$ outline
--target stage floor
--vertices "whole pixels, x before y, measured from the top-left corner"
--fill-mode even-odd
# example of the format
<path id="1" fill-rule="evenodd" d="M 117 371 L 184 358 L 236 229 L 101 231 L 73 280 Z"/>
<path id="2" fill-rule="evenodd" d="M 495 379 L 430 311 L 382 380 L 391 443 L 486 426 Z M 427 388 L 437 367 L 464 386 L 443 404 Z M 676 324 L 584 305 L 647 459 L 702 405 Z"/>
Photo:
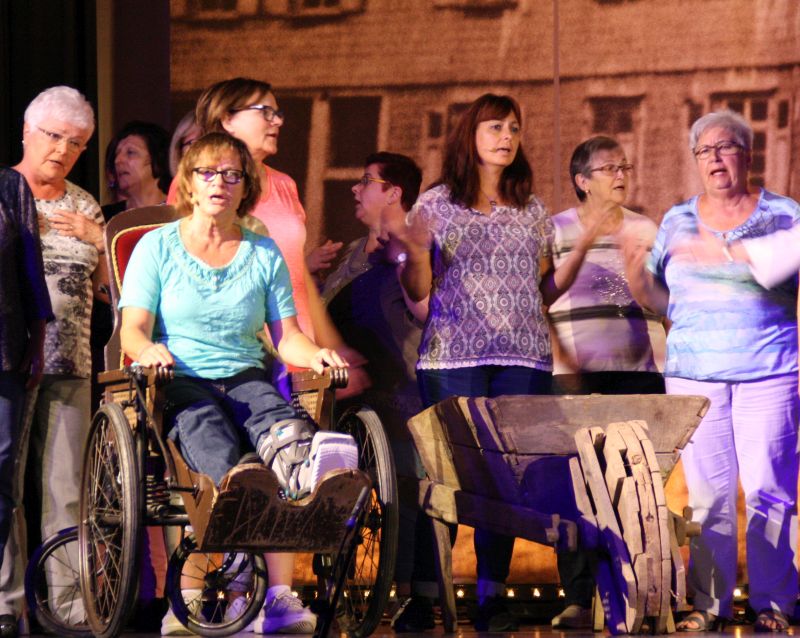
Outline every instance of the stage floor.
<path id="1" fill-rule="evenodd" d="M 549 626 L 525 625 L 518 632 L 500 633 L 482 633 L 474 631 L 470 625 L 459 626 L 458 632 L 454 634 L 445 634 L 440 626 L 431 632 L 395 634 L 387 624 L 380 626 L 378 630 L 372 635 L 376 638 L 394 638 L 398 636 L 404 638 L 440 638 L 446 636 L 453 636 L 457 638 L 466 638 L 476 636 L 484 636 L 496 638 L 512 638 L 516 637 L 535 638 L 593 638 L 600 635 L 589 631 L 572 631 L 564 632 L 552 630 Z M 713 638 L 721 636 L 733 637 L 754 634 L 752 625 L 734 625 L 729 627 L 723 632 L 710 632 L 703 634 L 703 638 Z M 156 638 L 161 634 L 155 633 L 125 633 L 123 638 Z M 234 634 L 240 638 L 245 637 L 250 638 L 259 634 L 245 633 Z M 788 635 L 799 635 L 800 632 L 791 627 Z M 298 638 L 294 635 L 287 635 L 287 638 Z"/>

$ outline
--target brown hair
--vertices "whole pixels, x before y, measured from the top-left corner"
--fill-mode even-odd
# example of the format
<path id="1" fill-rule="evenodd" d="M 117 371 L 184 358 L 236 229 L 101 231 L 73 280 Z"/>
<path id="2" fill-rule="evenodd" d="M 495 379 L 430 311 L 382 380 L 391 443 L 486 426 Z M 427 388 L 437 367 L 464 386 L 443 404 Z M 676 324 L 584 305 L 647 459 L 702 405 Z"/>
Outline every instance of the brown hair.
<path id="1" fill-rule="evenodd" d="M 520 107 L 513 97 L 487 93 L 475 100 L 462 115 L 448 139 L 443 160 L 441 175 L 435 184 L 444 184 L 450 189 L 450 200 L 471 207 L 478 199 L 480 188 L 478 168 L 479 159 L 475 139 L 478 124 L 484 121 L 502 119 L 513 113 L 521 127 L 522 123 Z M 512 163 L 503 170 L 498 190 L 503 199 L 522 209 L 526 205 L 532 192 L 533 172 L 520 144 Z"/>
<path id="2" fill-rule="evenodd" d="M 256 165 L 244 143 L 226 133 L 215 132 L 204 135 L 191 145 L 181 160 L 177 172 L 178 187 L 176 205 L 178 212 L 183 215 L 189 215 L 192 211 L 192 189 L 193 169 L 198 168 L 197 163 L 203 154 L 207 154 L 213 157 L 218 157 L 226 150 L 238 154 L 244 175 L 244 194 L 237 212 L 238 217 L 243 217 L 251 211 L 260 198 L 261 190 L 259 175 Z"/>
<path id="3" fill-rule="evenodd" d="M 215 83 L 204 90 L 198 100 L 195 112 L 195 117 L 197 124 L 203 133 L 218 132 L 226 132 L 222 124 L 225 117 L 235 110 L 248 106 L 250 101 L 256 96 L 263 96 L 272 91 L 271 85 L 263 81 L 247 78 L 238 77 Z"/>

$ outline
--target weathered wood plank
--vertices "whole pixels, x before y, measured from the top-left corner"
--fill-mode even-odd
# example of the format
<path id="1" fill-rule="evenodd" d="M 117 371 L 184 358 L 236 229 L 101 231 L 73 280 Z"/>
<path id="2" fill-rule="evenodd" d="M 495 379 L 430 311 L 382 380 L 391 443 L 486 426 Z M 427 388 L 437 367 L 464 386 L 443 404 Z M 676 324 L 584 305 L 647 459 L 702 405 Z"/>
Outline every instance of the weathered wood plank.
<path id="1" fill-rule="evenodd" d="M 199 549 L 207 551 L 224 551 L 232 547 L 254 551 L 302 551 L 324 553 L 337 551 L 346 533 L 346 523 L 362 490 L 371 487 L 371 479 L 359 470 L 332 470 L 325 475 L 312 494 L 300 500 L 284 500 L 278 496 L 280 487 L 275 473 L 259 464 L 244 464 L 235 467 L 222 479 L 217 498 L 209 515 L 207 527 L 203 536 L 198 538 Z"/>

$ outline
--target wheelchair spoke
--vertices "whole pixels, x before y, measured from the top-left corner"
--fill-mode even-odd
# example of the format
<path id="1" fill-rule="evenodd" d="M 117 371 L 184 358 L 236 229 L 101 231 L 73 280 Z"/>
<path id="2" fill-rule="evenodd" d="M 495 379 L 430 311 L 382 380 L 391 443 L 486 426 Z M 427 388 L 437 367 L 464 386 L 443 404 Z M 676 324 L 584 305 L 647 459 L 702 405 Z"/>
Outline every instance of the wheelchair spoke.
<path id="1" fill-rule="evenodd" d="M 141 513 L 138 509 L 139 472 L 132 431 L 121 407 L 115 404 L 103 405 L 94 418 L 85 454 L 84 473 L 82 479 L 81 524 L 79 528 L 80 574 L 87 601 L 87 618 L 95 635 L 104 638 L 118 635 L 124 625 L 125 617 L 132 609 L 136 590 L 137 552 Z"/>

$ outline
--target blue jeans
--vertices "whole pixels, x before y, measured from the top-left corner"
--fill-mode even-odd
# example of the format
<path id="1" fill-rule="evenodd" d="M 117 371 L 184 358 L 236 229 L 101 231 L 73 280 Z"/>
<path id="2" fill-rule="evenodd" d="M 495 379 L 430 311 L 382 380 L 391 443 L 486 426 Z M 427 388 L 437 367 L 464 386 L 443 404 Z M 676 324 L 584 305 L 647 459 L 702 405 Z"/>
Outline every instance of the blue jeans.
<path id="1" fill-rule="evenodd" d="M 418 370 L 417 375 L 423 406 L 429 407 L 451 396 L 496 397 L 503 395 L 538 395 L 550 393 L 552 376 L 550 372 L 519 366 L 491 366 L 436 370 Z M 504 584 L 508 576 L 515 538 L 480 529 L 475 529 L 474 548 L 476 553 L 478 582 L 477 593 L 479 600 L 505 594 Z M 419 516 L 416 537 L 415 572 L 412 580 L 435 581 L 433 546 L 429 523 L 424 516 Z"/>
<path id="2" fill-rule="evenodd" d="M 297 413 L 267 380 L 267 372 L 259 369 L 248 369 L 230 378 L 213 380 L 190 377 L 178 377 L 165 387 L 166 415 L 170 438 L 177 441 L 185 461 L 196 471 L 207 474 L 218 484 L 222 478 L 239 460 L 244 452 L 255 450 L 262 436 L 268 435 L 271 426 L 281 420 L 298 418 Z"/>
<path id="3" fill-rule="evenodd" d="M 14 491 L 13 487 L 15 462 L 22 412 L 24 404 L 24 377 L 16 372 L 0 372 L 0 565 L 2 565 L 2 557 L 10 529 L 14 507 Z"/>

